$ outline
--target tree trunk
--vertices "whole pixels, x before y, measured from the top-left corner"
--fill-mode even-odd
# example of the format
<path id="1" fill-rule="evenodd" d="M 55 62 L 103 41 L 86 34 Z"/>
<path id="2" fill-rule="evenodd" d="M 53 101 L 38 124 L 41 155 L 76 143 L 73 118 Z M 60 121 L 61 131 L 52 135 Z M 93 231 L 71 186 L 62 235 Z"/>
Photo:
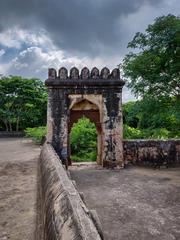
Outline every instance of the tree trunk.
<path id="1" fill-rule="evenodd" d="M 9 129 L 11 133 L 12 131 L 12 125 L 9 121 Z"/>
<path id="2" fill-rule="evenodd" d="M 8 126 L 7 121 L 3 121 L 5 125 L 6 129 L 6 131 L 10 131 L 9 130 Z"/>
<path id="3" fill-rule="evenodd" d="M 8 124 L 7 120 L 2 119 L 0 120 L 4 123 L 6 131 L 8 132 L 9 131 Z"/>
<path id="4" fill-rule="evenodd" d="M 19 118 L 18 116 L 16 123 L 16 132 L 20 131 L 19 130 Z"/>

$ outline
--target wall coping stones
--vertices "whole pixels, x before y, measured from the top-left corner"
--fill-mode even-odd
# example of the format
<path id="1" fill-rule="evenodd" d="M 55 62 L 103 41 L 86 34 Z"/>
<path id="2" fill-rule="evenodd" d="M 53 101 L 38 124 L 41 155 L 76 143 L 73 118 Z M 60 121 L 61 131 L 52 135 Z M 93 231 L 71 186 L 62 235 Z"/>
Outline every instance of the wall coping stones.
<path id="1" fill-rule="evenodd" d="M 40 157 L 40 170 L 41 192 L 41 208 L 43 219 L 43 229 L 44 233 L 43 240 L 75 240 L 73 239 L 82 240 L 98 240 L 103 239 L 100 235 L 98 227 L 94 223 L 91 216 L 91 211 L 89 211 L 84 203 L 75 187 L 72 182 L 69 178 L 66 171 L 63 166 L 58 156 L 50 144 L 45 143 L 43 146 Z"/>
<path id="2" fill-rule="evenodd" d="M 25 133 L 21 131 L 16 132 L 18 131 L 11 131 L 13 132 L 7 131 L 0 131 L 0 138 L 16 137 L 24 137 L 25 135 Z"/>

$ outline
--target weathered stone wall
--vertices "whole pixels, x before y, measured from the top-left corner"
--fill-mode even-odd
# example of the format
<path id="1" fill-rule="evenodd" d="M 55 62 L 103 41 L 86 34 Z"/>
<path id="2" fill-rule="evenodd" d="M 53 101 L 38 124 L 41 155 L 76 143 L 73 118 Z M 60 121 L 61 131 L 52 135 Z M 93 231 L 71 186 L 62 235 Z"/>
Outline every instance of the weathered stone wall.
<path id="1" fill-rule="evenodd" d="M 130 162 L 136 164 L 147 164 L 151 165 L 155 167 L 159 167 L 163 165 L 170 166 L 180 164 L 180 140 L 124 140 L 123 142 L 124 154 L 124 159 L 126 164 Z"/>
<path id="2" fill-rule="evenodd" d="M 69 178 L 66 171 L 61 163 L 59 158 L 50 144 L 45 143 L 43 146 L 40 157 L 39 171 L 40 181 L 40 191 L 41 193 L 39 198 L 41 202 L 40 206 L 41 210 L 41 214 L 43 234 L 42 235 L 41 240 L 98 240 L 103 239 L 101 230 L 97 216 L 87 209 L 78 192 L 72 182 Z"/>
<path id="3" fill-rule="evenodd" d="M 47 141 L 51 143 L 62 160 L 63 164 L 67 164 L 69 162 L 69 130 L 72 125 L 72 114 L 74 117 L 74 113 L 85 115 L 88 117 L 93 118 L 91 110 L 97 110 L 97 115 L 99 114 L 95 121 L 95 125 L 98 126 L 98 156 L 99 160 L 97 162 L 105 166 L 123 166 L 122 125 L 122 111 L 121 107 L 122 103 L 122 88 L 124 83 L 120 78 L 119 69 L 115 69 L 112 71 L 105 67 L 100 72 L 97 68 L 93 68 L 91 72 L 86 67 L 82 69 L 81 74 L 77 68 L 73 67 L 70 71 L 69 76 L 66 68 L 60 68 L 58 75 L 55 69 L 49 69 L 48 79 L 45 82 L 48 89 L 48 122 L 47 124 L 48 128 Z M 78 108 L 72 109 L 74 104 L 79 104 Z M 94 109 L 95 105 L 97 108 Z"/>
<path id="4" fill-rule="evenodd" d="M 24 132 L 20 131 L 16 132 L 15 131 L 11 132 L 4 131 L 0 131 L 0 138 L 15 137 L 24 137 L 25 136 Z"/>

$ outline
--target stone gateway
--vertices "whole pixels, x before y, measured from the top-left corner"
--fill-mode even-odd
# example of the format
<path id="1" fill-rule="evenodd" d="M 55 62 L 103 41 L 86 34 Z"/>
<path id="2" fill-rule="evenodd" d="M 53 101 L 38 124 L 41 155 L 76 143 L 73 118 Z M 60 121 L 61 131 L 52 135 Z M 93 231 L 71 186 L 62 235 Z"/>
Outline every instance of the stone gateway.
<path id="1" fill-rule="evenodd" d="M 78 69 L 74 67 L 71 69 L 69 75 L 66 68 L 63 67 L 58 70 L 58 75 L 54 68 L 49 69 L 48 78 L 45 82 L 48 89 L 48 102 L 47 125 L 48 130 L 47 137 L 47 141 L 52 144 L 54 148 L 65 165 L 67 166 L 71 164 L 70 153 L 70 132 L 73 125 L 80 118 L 84 116 L 90 119 L 90 121 L 94 122 L 97 130 L 98 138 L 98 146 L 97 163 L 105 167 L 124 167 L 123 154 L 123 129 L 122 106 L 122 88 L 125 82 L 120 79 L 119 69 L 117 68 L 112 71 L 105 67 L 100 72 L 95 66 L 91 71 L 86 67 L 82 69 L 80 74 Z"/>

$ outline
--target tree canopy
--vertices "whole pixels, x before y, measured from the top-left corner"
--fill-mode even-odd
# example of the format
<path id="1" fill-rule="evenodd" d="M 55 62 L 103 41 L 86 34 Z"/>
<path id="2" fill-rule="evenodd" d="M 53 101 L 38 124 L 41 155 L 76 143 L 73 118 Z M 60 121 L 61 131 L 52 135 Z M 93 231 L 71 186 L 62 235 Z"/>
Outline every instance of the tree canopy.
<path id="1" fill-rule="evenodd" d="M 162 98 L 158 100 L 150 98 L 143 99 L 138 101 L 133 102 L 129 102 L 123 105 L 124 138 L 130 138 L 128 139 L 137 138 L 160 138 L 164 139 L 173 138 L 180 138 L 180 100 L 175 98 L 176 97 L 166 98 L 166 99 Z"/>
<path id="2" fill-rule="evenodd" d="M 128 86 L 132 89 L 133 93 L 137 96 L 145 97 L 150 96 L 154 98 L 168 96 L 168 97 L 173 96 L 180 97 L 180 18 L 171 14 L 166 16 L 158 17 L 153 24 L 149 25 L 145 31 L 145 33 L 140 32 L 136 33 L 132 41 L 128 43 L 128 48 L 134 49 L 134 51 L 127 54 L 123 61 L 123 69 L 124 75 L 128 80 Z"/>
<path id="3" fill-rule="evenodd" d="M 8 77 L 4 77 L 0 79 L 0 116 L 1 128 L 9 131 L 16 130 L 16 131 L 25 129 L 27 127 L 32 127 L 44 124 L 46 123 L 46 117 L 47 97 L 47 93 L 44 84 L 41 80 L 37 79 L 25 79 L 21 77 L 17 76 L 12 76 Z"/>

